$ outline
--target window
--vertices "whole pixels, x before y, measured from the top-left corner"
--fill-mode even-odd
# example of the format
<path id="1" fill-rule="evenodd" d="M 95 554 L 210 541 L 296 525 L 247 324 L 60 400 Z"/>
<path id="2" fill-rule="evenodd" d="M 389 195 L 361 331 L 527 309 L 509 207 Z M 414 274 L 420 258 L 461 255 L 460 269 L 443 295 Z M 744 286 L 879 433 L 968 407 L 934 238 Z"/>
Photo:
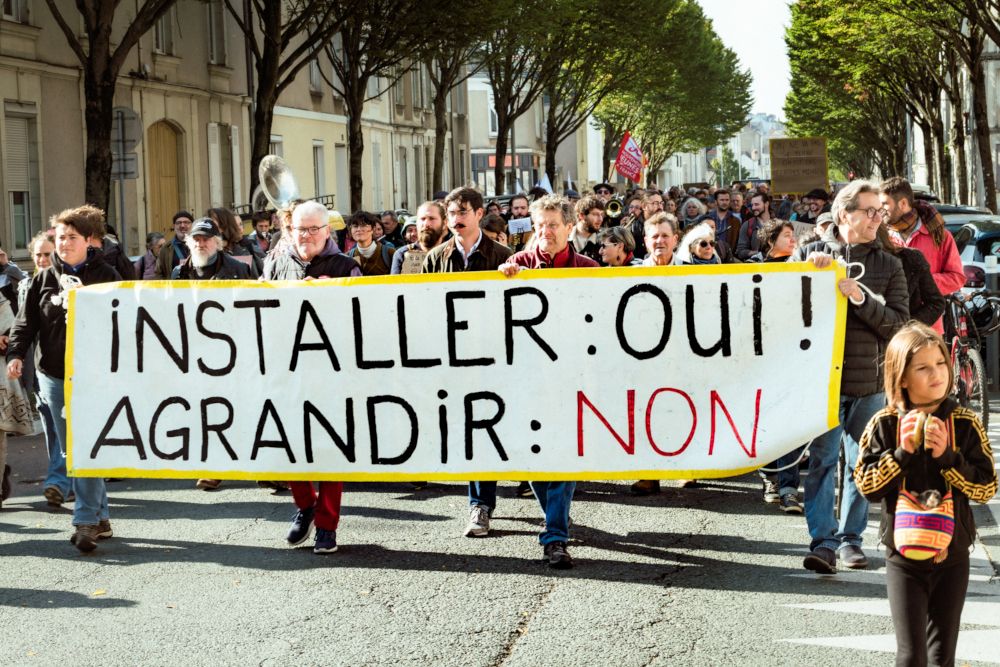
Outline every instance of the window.
<path id="1" fill-rule="evenodd" d="M 210 0 L 207 4 L 208 9 L 209 63 L 217 65 L 227 65 L 225 19 L 225 8 L 221 0 Z"/>
<path id="2" fill-rule="evenodd" d="M 498 133 L 498 118 L 495 107 L 494 99 L 491 93 L 488 97 L 489 128 L 489 135 L 494 138 Z"/>
<path id="3" fill-rule="evenodd" d="M 394 103 L 398 106 L 405 106 L 405 73 L 398 71 L 396 79 L 393 85 L 393 91 Z"/>
<path id="4" fill-rule="evenodd" d="M 323 93 L 323 73 L 319 71 L 319 60 L 315 58 L 309 61 L 309 92 L 314 93 Z"/>
<path id="5" fill-rule="evenodd" d="M 381 143 L 375 140 L 372 145 L 372 162 L 373 208 L 377 209 L 382 208 L 382 180 L 383 172 L 382 170 Z"/>
<path id="6" fill-rule="evenodd" d="M 0 18 L 11 21 L 21 23 L 28 23 L 28 13 L 27 0 L 0 0 Z"/>
<path id="7" fill-rule="evenodd" d="M 174 8 L 170 8 L 153 26 L 154 44 L 154 53 L 166 55 L 173 55 L 173 44 L 172 25 Z"/>
<path id="8" fill-rule="evenodd" d="M 368 77 L 366 92 L 366 97 L 369 99 L 373 99 L 379 96 L 381 88 L 379 77 L 375 76 Z"/>
<path id="9" fill-rule="evenodd" d="M 324 148 L 323 141 L 319 140 L 313 140 L 313 164 L 314 186 L 314 196 L 318 197 L 326 193 L 325 177 L 324 154 Z"/>
<path id="10" fill-rule="evenodd" d="M 425 106 L 424 101 L 424 90 L 422 72 L 422 67 L 419 66 L 410 71 L 412 75 L 413 99 L 413 104 L 415 108 L 422 108 Z"/>
<path id="11" fill-rule="evenodd" d="M 223 206 L 230 207 L 241 199 L 239 184 L 239 173 L 236 166 L 240 164 L 238 145 L 239 141 L 237 127 L 225 124 L 209 123 L 207 128 L 208 134 L 208 154 L 210 199 L 213 207 Z"/>
<path id="12" fill-rule="evenodd" d="M 5 106 L 4 155 L 8 169 L 5 175 L 5 199 L 11 213 L 9 234 L 15 250 L 26 250 L 30 240 L 41 228 L 41 192 L 38 163 L 38 128 L 34 105 L 21 104 L 9 101 Z"/>
<path id="13" fill-rule="evenodd" d="M 280 135 L 270 135 L 269 154 L 276 155 L 279 157 L 283 157 L 283 137 Z"/>

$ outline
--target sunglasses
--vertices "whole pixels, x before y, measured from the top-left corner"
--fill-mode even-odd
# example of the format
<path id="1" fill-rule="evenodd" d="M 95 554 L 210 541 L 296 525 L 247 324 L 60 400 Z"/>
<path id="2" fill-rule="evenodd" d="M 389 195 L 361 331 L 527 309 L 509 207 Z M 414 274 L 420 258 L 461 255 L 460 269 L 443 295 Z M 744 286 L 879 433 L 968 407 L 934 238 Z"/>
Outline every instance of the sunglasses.
<path id="1" fill-rule="evenodd" d="M 700 248 L 715 247 L 717 243 L 713 240 L 701 240 L 698 244 Z"/>
<path id="2" fill-rule="evenodd" d="M 604 189 L 599 189 L 601 190 L 597 190 L 596 194 L 608 194 L 608 195 L 612 194 L 612 191 Z"/>

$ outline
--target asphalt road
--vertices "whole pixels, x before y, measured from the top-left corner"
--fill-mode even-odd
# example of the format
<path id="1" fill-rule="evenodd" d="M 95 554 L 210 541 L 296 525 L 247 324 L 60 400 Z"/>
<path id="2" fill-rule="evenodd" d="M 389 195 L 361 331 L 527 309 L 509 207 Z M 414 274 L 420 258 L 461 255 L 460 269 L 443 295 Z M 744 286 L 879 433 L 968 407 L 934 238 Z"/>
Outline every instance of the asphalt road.
<path id="1" fill-rule="evenodd" d="M 503 484 L 491 538 L 462 538 L 467 512 L 464 485 L 436 483 L 418 492 L 406 484 L 347 484 L 337 553 L 324 556 L 285 547 L 283 537 L 293 510 L 289 495 L 274 495 L 250 483 L 228 482 L 216 492 L 196 491 L 193 481 L 127 480 L 109 485 L 114 536 L 91 555 L 81 555 L 69 544 L 70 509 L 50 511 L 41 496 L 45 445 L 36 437 L 10 439 L 15 493 L 0 512 L 0 665 L 459 665 L 463 666 L 614 665 L 890 665 L 894 648 L 881 555 L 872 545 L 878 510 L 873 507 L 867 547 L 872 569 L 820 577 L 800 568 L 808 539 L 804 518 L 784 515 L 762 502 L 755 476 L 708 482 L 695 489 L 666 488 L 660 495 L 635 500 L 622 482 L 581 482 L 573 505 L 571 550 L 578 567 L 557 573 L 540 564 L 537 536 L 542 515 L 533 499 L 513 498 L 514 483 Z M 1000 542 L 995 506 L 978 510 L 981 540 L 976 546 L 959 650 L 960 664 L 981 665 L 1000 658 Z"/>

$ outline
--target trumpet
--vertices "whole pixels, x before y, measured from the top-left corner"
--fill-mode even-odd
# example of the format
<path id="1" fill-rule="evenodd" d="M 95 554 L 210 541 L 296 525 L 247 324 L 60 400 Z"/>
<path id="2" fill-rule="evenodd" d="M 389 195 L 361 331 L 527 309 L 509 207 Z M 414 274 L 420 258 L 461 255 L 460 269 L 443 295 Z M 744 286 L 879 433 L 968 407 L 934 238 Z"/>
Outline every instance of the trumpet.
<path id="1" fill-rule="evenodd" d="M 624 211 L 623 202 L 618 198 L 612 198 L 605 207 L 605 216 L 611 219 L 616 220 L 622 216 Z"/>

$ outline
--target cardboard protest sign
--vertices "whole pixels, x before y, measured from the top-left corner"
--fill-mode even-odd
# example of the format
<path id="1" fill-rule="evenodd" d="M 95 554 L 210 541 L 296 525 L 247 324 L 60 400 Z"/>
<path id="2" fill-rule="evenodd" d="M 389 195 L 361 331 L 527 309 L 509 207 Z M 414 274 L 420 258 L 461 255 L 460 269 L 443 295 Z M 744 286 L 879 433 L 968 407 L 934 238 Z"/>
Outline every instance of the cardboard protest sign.
<path id="1" fill-rule="evenodd" d="M 775 194 L 803 194 L 815 189 L 829 190 L 827 145 L 826 137 L 807 137 L 803 138 L 773 138 L 769 140 L 769 147 L 771 163 L 771 192 Z"/>
<path id="2" fill-rule="evenodd" d="M 311 480 L 397 480 L 681 478 L 731 476 L 766 464 L 836 424 L 846 303 L 835 287 L 842 268 L 819 269 L 805 263 L 676 267 L 524 271 L 511 280 L 497 272 L 340 279 L 297 283 L 229 282 L 131 282 L 87 287 L 70 292 L 67 367 L 68 466 L 76 476 Z"/>

